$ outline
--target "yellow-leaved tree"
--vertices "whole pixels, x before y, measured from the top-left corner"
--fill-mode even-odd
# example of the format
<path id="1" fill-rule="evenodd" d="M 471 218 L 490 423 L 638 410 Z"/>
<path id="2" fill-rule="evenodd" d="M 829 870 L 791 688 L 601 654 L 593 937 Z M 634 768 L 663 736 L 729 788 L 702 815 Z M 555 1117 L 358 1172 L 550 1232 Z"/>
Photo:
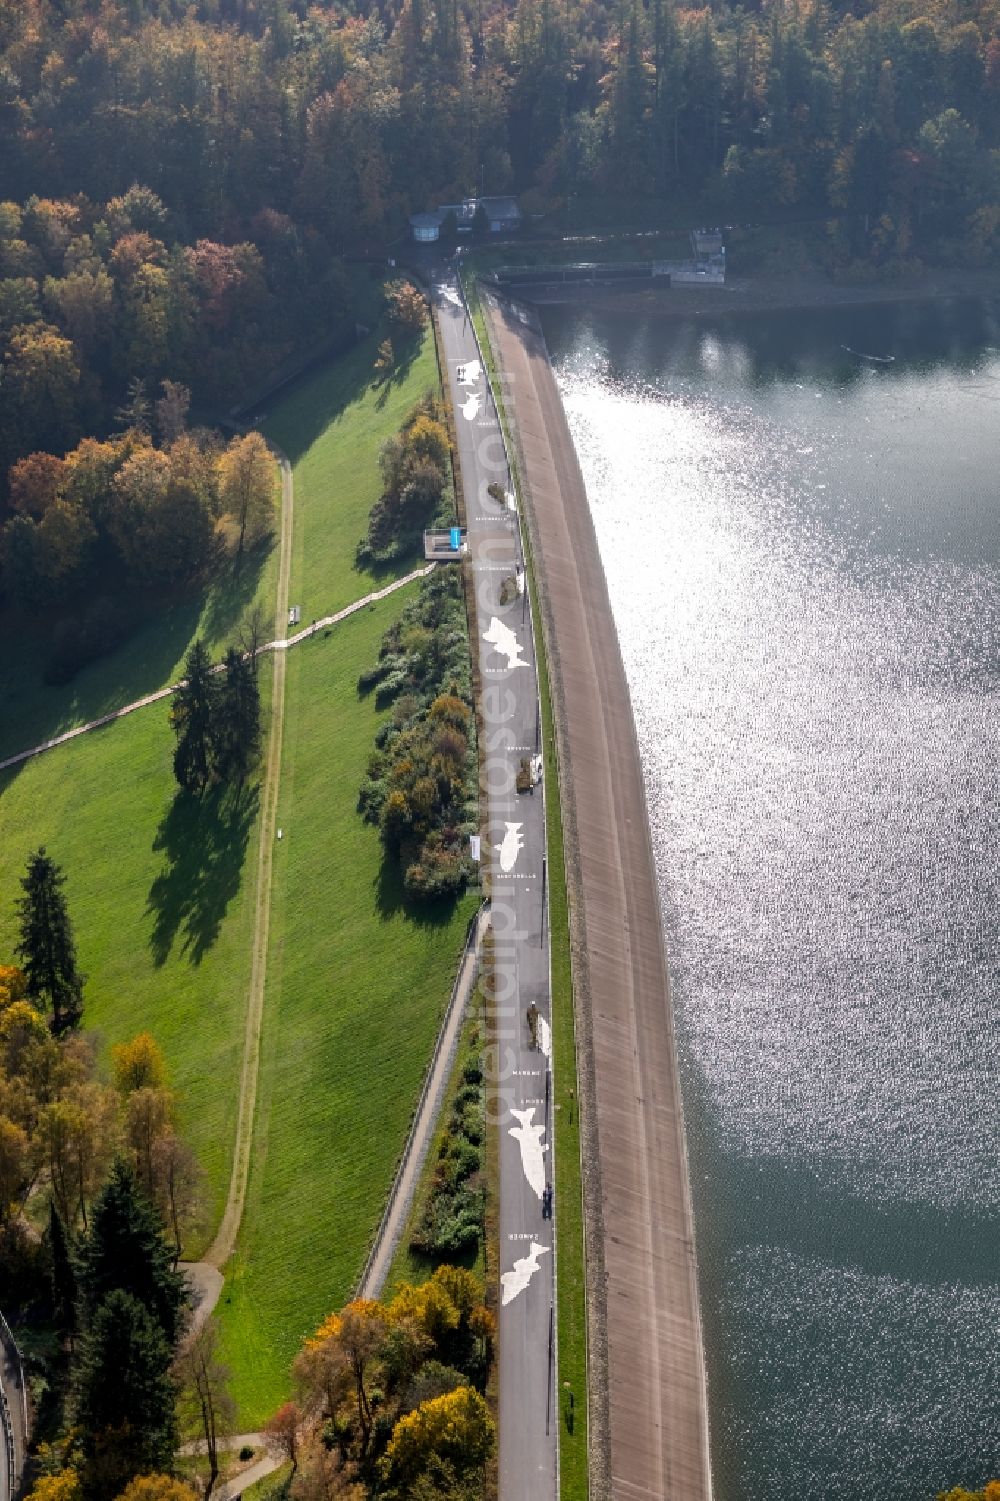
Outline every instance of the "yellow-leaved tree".
<path id="1" fill-rule="evenodd" d="M 113 1072 L 116 1086 L 121 1096 L 126 1097 L 135 1090 L 146 1087 L 157 1089 L 163 1089 L 167 1083 L 166 1068 L 161 1049 L 148 1031 L 144 1031 L 130 1041 L 114 1045 L 111 1050 Z"/>
<path id="2" fill-rule="evenodd" d="M 433 1459 L 447 1462 L 459 1472 L 482 1465 L 492 1454 L 496 1437 L 495 1426 L 485 1400 L 472 1387 L 462 1386 L 450 1392 L 422 1403 L 416 1410 L 400 1418 L 394 1428 L 381 1464 L 382 1476 L 389 1486 L 400 1487 L 414 1481 Z"/>
<path id="3" fill-rule="evenodd" d="M 52 1474 L 42 1474 L 27 1496 L 26 1501 L 80 1501 L 80 1485 L 78 1473 L 71 1467 Z"/>
<path id="4" fill-rule="evenodd" d="M 231 517 L 237 531 L 237 560 L 242 557 L 245 546 L 252 546 L 270 536 L 274 526 L 275 508 L 275 462 L 264 439 L 259 433 L 252 432 L 231 442 L 218 460 L 219 503 L 223 514 Z"/>
<path id="5" fill-rule="evenodd" d="M 0 1012 L 14 1002 L 23 999 L 26 993 L 27 980 L 22 970 L 13 965 L 0 965 Z"/>
<path id="6" fill-rule="evenodd" d="M 116 1501 L 198 1501 L 197 1493 L 187 1484 L 167 1474 L 155 1473 L 135 1477 L 120 1494 Z"/>

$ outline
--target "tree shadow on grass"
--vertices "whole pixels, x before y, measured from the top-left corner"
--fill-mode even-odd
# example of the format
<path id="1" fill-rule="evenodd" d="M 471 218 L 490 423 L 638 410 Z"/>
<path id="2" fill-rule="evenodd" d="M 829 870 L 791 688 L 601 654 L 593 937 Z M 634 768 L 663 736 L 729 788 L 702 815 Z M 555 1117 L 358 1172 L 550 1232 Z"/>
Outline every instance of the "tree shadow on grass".
<path id="1" fill-rule="evenodd" d="M 278 442 L 292 463 L 296 463 L 339 415 L 371 390 L 375 356 L 382 340 L 393 335 L 385 323 L 380 323 L 375 330 L 343 354 L 323 357 L 282 388 L 263 424 L 263 431 Z M 420 336 L 401 344 L 396 366 L 377 399 L 384 405 L 390 391 L 404 381 L 420 353 L 422 342 Z"/>
<path id="2" fill-rule="evenodd" d="M 374 357 L 386 330 L 379 328 L 343 354 L 322 358 L 302 372 L 277 394 L 261 428 L 266 435 L 277 441 L 293 465 L 302 457 L 333 421 L 366 392 L 371 382 Z"/>
<path id="3" fill-rule="evenodd" d="M 203 602 L 199 593 L 180 594 L 149 609 L 116 648 L 81 668 L 70 682 L 56 686 L 45 685 L 43 677 L 49 643 L 42 625 L 22 626 L 22 618 L 7 610 L 0 617 L 0 639 L 5 645 L 0 657 L 0 700 L 4 711 L 0 719 L 0 756 L 20 752 L 73 726 L 116 710 L 168 682 L 195 629 Z"/>
<path id="4" fill-rule="evenodd" d="M 226 560 L 212 584 L 208 597 L 203 622 L 203 631 L 209 641 L 218 641 L 235 630 L 256 595 L 262 571 L 269 555 L 276 544 L 276 532 L 270 538 L 245 551 L 238 565 L 234 559 Z"/>
<path id="5" fill-rule="evenodd" d="M 213 946 L 230 903 L 239 892 L 250 833 L 260 804 L 257 785 L 240 789 L 219 788 L 201 798 L 179 791 L 159 824 L 152 848 L 165 854 L 165 864 L 151 885 L 146 910 L 154 919 L 149 944 L 157 968 L 164 964 L 180 934 L 182 951 L 195 966 Z"/>
<path id="6" fill-rule="evenodd" d="M 408 377 L 413 364 L 422 346 L 422 333 L 407 338 L 406 343 L 402 345 L 391 371 L 373 383 L 373 388 L 377 388 L 376 408 L 381 411 L 385 406 L 393 389 L 402 385 Z"/>
<path id="7" fill-rule="evenodd" d="M 438 898 L 432 901 L 416 899 L 407 894 L 403 881 L 403 875 L 396 861 L 384 852 L 374 884 L 376 912 L 382 920 L 386 921 L 400 913 L 419 927 L 443 927 L 452 920 L 459 896 Z"/>

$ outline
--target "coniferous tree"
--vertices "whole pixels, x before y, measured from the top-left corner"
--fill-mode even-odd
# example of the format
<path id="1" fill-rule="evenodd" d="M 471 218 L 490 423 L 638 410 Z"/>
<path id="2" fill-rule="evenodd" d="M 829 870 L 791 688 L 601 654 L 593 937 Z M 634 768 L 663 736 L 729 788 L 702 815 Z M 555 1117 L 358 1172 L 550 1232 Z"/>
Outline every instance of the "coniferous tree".
<path id="1" fill-rule="evenodd" d="M 254 660 L 247 660 L 235 647 L 230 647 L 225 659 L 225 674 L 217 699 L 213 740 L 214 761 L 219 775 L 226 780 L 236 780 L 241 786 L 260 752 L 260 699 Z"/>
<path id="2" fill-rule="evenodd" d="M 26 876 L 20 882 L 25 895 L 17 903 L 21 935 L 16 950 L 27 978 L 27 995 L 34 1003 L 52 1008 L 52 1029 L 58 1032 L 78 1019 L 82 1008 L 82 987 L 84 978 L 77 969 L 74 940 L 65 900 L 61 890 L 66 878 L 42 846 L 29 858 Z"/>
<path id="3" fill-rule="evenodd" d="M 127 432 L 134 432 L 148 437 L 150 433 L 151 408 L 146 389 L 145 381 L 138 375 L 129 381 L 125 403 L 115 411 L 115 424 L 118 429 Z"/>
<path id="4" fill-rule="evenodd" d="M 200 638 L 194 642 L 185 663 L 186 678 L 174 695 L 171 720 L 177 739 L 174 757 L 175 779 L 184 790 L 198 794 L 208 785 L 213 774 L 213 756 L 214 716 L 218 693 L 218 687 L 207 650 Z"/>
<path id="5" fill-rule="evenodd" d="M 175 1400 L 176 1390 L 170 1371 L 172 1350 L 157 1319 L 137 1297 L 117 1288 L 97 1306 L 80 1350 L 76 1379 L 75 1420 L 81 1431 L 84 1462 L 82 1477 L 85 1495 L 102 1499 L 118 1496 L 135 1475 L 169 1471 L 176 1446 Z"/>
<path id="6" fill-rule="evenodd" d="M 77 1283 L 66 1230 L 54 1202 L 50 1201 L 48 1236 L 53 1313 L 55 1328 L 63 1340 L 68 1341 L 72 1350 L 77 1327 L 76 1303 L 77 1299 Z"/>
<path id="7" fill-rule="evenodd" d="M 127 1292 L 145 1307 L 161 1328 L 170 1351 L 181 1333 L 184 1298 L 184 1278 L 173 1269 L 171 1252 L 164 1240 L 156 1212 L 139 1187 L 130 1164 L 118 1158 L 107 1183 L 93 1206 L 89 1232 L 82 1240 L 77 1263 L 77 1274 L 83 1319 L 88 1330 L 100 1306 L 115 1289 Z"/>

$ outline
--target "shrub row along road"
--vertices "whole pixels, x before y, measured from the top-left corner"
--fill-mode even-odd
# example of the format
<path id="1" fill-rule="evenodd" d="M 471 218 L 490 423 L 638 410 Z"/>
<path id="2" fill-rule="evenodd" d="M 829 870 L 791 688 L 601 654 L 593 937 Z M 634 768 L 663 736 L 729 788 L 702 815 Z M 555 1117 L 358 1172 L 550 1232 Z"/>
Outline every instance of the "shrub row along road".
<path id="1" fill-rule="evenodd" d="M 511 486 L 500 427 L 473 330 L 454 273 L 441 271 L 433 290 L 449 395 L 453 404 L 474 584 L 483 731 L 481 757 L 486 786 L 484 856 L 489 870 L 495 957 L 498 1078 L 487 1082 L 487 1104 L 500 1136 L 499 1501 L 553 1501 L 558 1492 L 558 1409 L 555 1397 L 555 1242 L 553 1218 L 545 1212 L 546 1185 L 552 1181 L 549 962 L 545 904 L 545 819 L 542 787 L 517 793 L 517 779 L 526 782 L 539 747 L 539 702 L 531 621 L 524 592 L 517 518 L 502 496 Z M 534 1008 L 536 1046 L 525 1017 Z M 490 484 L 502 487 L 499 502 L 488 494 Z"/>

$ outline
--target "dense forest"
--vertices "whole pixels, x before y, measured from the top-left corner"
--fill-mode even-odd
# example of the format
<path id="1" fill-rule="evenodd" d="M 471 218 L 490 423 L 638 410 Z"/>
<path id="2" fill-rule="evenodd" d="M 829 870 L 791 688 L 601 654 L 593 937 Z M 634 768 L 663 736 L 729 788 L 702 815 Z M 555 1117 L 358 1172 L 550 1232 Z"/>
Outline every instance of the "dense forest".
<path id="1" fill-rule="evenodd" d="M 761 0 L 684 9 L 668 0 L 439 0 L 311 4 L 307 0 L 0 0 L 0 335 L 4 383 L 18 407 L 1 438 L 3 468 L 46 436 L 54 449 L 108 419 L 108 405 L 136 375 L 229 396 L 309 334 L 348 316 L 348 289 L 334 257 L 381 247 L 404 230 L 407 213 L 476 188 L 523 193 L 528 210 L 616 199 L 627 222 L 659 210 L 677 217 L 848 213 L 862 222 L 852 251 L 889 257 L 935 246 L 951 258 L 986 261 L 1000 244 L 1000 0 Z M 23 393 L 44 366 L 49 403 Z"/>
<path id="2" fill-rule="evenodd" d="M 397 0 L 349 5 L 269 0 L 0 0 L 0 198 L 112 201 L 140 182 L 168 206 L 174 245 L 211 237 L 233 247 L 249 240 L 274 261 L 293 259 L 299 236 L 320 232 L 337 251 L 398 234 L 408 211 L 469 189 L 530 191 L 529 206 L 542 209 L 569 195 L 619 194 L 741 211 L 850 209 L 907 220 L 910 237 L 929 225 L 984 254 L 995 247 L 1000 194 L 1000 8 L 996 0 L 751 0 L 685 9 L 666 0 L 516 0 Z M 157 223 L 142 222 L 137 231 L 163 238 Z"/>

